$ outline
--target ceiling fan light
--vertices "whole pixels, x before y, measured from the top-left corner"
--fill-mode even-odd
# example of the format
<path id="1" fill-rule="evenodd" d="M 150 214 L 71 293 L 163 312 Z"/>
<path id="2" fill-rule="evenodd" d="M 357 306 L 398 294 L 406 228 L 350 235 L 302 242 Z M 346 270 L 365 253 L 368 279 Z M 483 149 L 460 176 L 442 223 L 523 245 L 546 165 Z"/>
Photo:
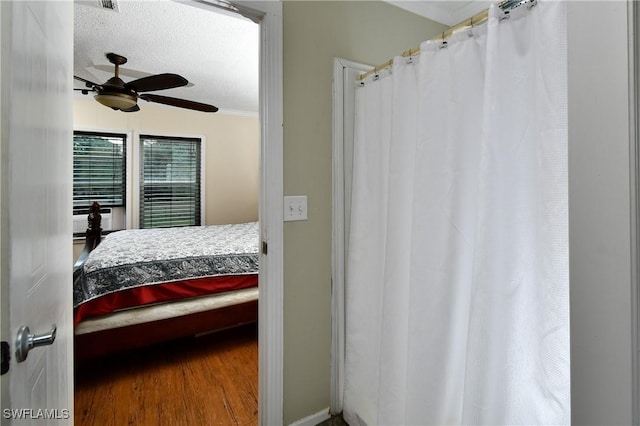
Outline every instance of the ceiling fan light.
<path id="1" fill-rule="evenodd" d="M 95 100 L 104 105 L 113 109 L 122 110 L 130 109 L 135 106 L 137 102 L 135 97 L 127 94 L 113 93 L 108 94 L 98 94 L 94 96 Z"/>

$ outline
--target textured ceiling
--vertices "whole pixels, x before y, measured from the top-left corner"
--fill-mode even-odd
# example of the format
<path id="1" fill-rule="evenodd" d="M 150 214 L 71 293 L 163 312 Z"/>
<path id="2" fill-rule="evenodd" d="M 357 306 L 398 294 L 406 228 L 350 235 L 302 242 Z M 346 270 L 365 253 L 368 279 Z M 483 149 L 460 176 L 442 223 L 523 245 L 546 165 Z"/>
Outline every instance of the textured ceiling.
<path id="1" fill-rule="evenodd" d="M 113 67 L 105 57 L 105 53 L 112 52 L 128 57 L 128 62 L 120 68 L 120 76 L 125 82 L 149 75 L 169 72 L 183 75 L 190 83 L 187 87 L 159 91 L 154 93 L 212 104 L 224 111 L 254 113 L 258 112 L 259 50 L 259 26 L 238 15 L 220 12 L 214 8 L 196 3 L 190 5 L 170 0 L 117 0 L 118 12 L 99 8 L 97 0 L 75 2 L 74 71 L 75 75 L 97 83 L 102 83 L 113 76 Z M 82 84 L 76 81 L 76 87 L 81 88 Z M 139 107 L 144 108 L 146 102 L 141 102 Z"/>

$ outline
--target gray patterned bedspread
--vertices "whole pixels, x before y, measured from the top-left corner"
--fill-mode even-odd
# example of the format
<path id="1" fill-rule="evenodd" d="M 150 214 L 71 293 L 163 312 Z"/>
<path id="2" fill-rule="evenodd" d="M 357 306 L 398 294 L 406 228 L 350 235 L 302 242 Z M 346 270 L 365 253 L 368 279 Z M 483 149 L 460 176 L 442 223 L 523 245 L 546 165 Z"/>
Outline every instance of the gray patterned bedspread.
<path id="1" fill-rule="evenodd" d="M 82 271 L 74 282 L 74 307 L 94 298 L 123 289 L 200 277 L 231 275 L 258 274 L 258 264 L 259 230 L 257 222 L 238 224 L 191 227 L 146 229 L 118 231 L 107 235 L 99 245 L 90 254 Z"/>

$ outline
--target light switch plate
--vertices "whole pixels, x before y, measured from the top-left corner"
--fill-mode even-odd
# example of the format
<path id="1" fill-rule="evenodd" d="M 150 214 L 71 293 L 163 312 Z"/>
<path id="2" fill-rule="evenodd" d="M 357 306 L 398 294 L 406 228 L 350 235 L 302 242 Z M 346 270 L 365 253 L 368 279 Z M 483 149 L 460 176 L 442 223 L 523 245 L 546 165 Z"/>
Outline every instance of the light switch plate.
<path id="1" fill-rule="evenodd" d="M 284 196 L 284 221 L 294 221 L 307 220 L 307 198 L 306 194 L 301 196 Z"/>

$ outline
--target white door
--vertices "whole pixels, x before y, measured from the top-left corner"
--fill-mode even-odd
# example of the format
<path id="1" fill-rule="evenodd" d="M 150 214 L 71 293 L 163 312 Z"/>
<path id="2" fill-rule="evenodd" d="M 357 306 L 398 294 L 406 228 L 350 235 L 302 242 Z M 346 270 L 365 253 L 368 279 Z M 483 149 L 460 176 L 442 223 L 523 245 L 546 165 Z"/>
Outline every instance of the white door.
<path id="1" fill-rule="evenodd" d="M 73 1 L 0 2 L 2 25 L 2 245 L 2 276 L 3 296 L 9 292 L 9 305 L 3 297 L 3 318 L 9 312 L 9 329 L 3 333 L 3 340 L 9 340 L 12 358 L 9 372 L 2 378 L 9 381 L 10 399 L 3 398 L 2 420 L 20 424 L 73 424 L 73 346 L 71 316 L 72 311 L 71 176 L 72 121 Z M 53 324 L 57 324 L 57 335 L 53 344 L 32 349 L 23 362 L 18 362 L 16 354 L 16 335 L 21 326 L 28 326 L 32 334 L 43 334 L 50 331 Z"/>

